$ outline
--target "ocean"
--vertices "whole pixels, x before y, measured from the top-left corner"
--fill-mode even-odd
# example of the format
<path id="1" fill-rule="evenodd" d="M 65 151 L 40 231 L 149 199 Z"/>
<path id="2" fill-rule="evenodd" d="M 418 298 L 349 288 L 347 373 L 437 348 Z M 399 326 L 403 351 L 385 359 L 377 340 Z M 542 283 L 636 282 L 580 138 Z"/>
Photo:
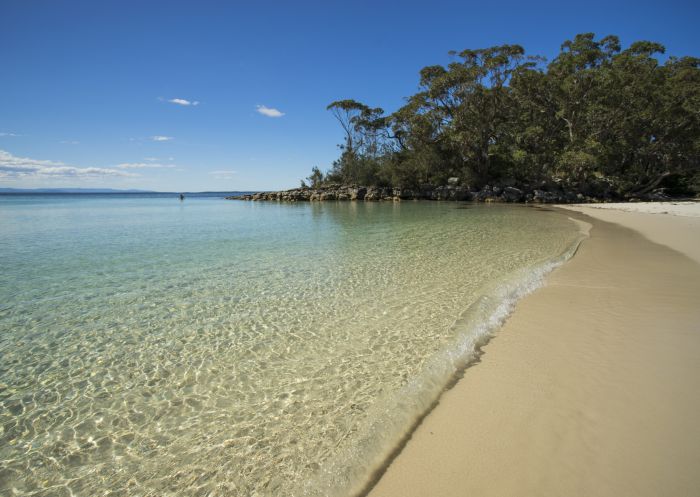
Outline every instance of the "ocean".
<path id="1" fill-rule="evenodd" d="M 178 496 L 183 495 L 344 496 L 358 492 L 453 378 L 478 355 L 478 348 L 506 319 L 517 299 L 541 285 L 546 273 L 572 255 L 582 237 L 575 222 L 553 210 L 521 206 L 426 202 L 378 203 L 360 202 L 287 204 L 223 200 L 222 194 L 188 195 L 182 203 L 172 194 L 0 195 L 0 494 L 35 496 Z"/>

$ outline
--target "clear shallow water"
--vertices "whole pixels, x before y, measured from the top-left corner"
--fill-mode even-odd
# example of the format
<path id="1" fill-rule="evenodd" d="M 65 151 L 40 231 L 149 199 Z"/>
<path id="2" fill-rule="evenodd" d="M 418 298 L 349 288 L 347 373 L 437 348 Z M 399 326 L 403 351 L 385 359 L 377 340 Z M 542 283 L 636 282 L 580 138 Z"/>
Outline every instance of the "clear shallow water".
<path id="1" fill-rule="evenodd" d="M 171 198 L 62 196 L 56 197 L 0 197 L 0 493 L 26 495 L 345 495 L 358 490 L 414 421 L 433 402 L 452 375 L 472 357 L 475 347 L 506 315 L 515 300 L 538 284 L 543 274 L 569 255 L 579 238 L 576 225 L 561 214 L 522 207 L 421 203 L 381 204 L 361 203 L 285 204 L 238 202 L 207 198 L 188 198 L 183 204 Z"/>

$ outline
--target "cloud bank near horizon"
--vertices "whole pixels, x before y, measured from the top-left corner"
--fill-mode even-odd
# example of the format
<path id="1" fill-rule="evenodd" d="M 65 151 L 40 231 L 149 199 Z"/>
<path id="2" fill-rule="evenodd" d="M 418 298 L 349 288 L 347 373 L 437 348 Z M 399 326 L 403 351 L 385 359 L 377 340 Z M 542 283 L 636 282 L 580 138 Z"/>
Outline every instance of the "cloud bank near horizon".
<path id="1" fill-rule="evenodd" d="M 0 179 L 9 180 L 39 178 L 74 178 L 127 177 L 135 177 L 140 175 L 114 168 L 86 167 L 78 167 L 66 164 L 62 162 L 49 160 L 41 160 L 23 157 L 18 157 L 4 150 L 0 150 Z"/>

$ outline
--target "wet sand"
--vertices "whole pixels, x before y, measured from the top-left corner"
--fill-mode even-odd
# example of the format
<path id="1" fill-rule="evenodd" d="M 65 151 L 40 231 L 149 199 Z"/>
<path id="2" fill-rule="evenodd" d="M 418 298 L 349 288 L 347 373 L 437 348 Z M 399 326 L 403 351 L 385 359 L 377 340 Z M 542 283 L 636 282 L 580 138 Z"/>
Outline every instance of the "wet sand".
<path id="1" fill-rule="evenodd" d="M 583 213 L 605 221 L 623 225 L 637 231 L 653 242 L 668 246 L 678 251 L 700 263 L 700 202 L 641 202 L 639 203 L 619 203 L 562 205 L 563 208 Z"/>
<path id="2" fill-rule="evenodd" d="M 667 215 L 585 209 L 588 213 L 641 229 L 645 234 L 572 211 L 572 217 L 592 223 L 590 238 L 584 241 L 575 257 L 548 277 L 546 286 L 522 300 L 508 322 L 484 348 L 480 362 L 467 369 L 462 379 L 442 396 L 436 408 L 427 416 L 369 494 L 374 497 L 387 496 L 660 496 L 700 496 L 700 281 L 700 244 L 687 243 L 688 234 L 678 230 L 696 230 L 690 236 L 699 236 L 700 218 L 687 225 L 667 220 L 677 218 Z M 664 241 L 664 246 L 649 240 Z"/>

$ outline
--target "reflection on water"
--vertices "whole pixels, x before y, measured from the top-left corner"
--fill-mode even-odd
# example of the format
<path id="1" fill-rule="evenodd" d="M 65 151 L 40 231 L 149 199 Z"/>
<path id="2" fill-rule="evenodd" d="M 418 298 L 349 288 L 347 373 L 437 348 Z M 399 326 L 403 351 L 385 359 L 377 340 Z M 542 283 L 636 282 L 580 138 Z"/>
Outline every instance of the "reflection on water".
<path id="1" fill-rule="evenodd" d="M 410 421 L 436 397 L 448 377 L 473 348 L 474 320 L 484 320 L 506 296 L 478 300 L 531 269 L 564 253 L 577 238 L 576 226 L 559 214 L 516 207 L 476 205 L 465 210 L 449 203 L 340 203 L 285 205 L 202 199 L 95 199 L 24 202 L 0 199 L 0 477 L 0 494 L 30 495 L 341 495 L 359 482 L 406 430 Z M 477 301 L 484 312 L 462 313 Z"/>

